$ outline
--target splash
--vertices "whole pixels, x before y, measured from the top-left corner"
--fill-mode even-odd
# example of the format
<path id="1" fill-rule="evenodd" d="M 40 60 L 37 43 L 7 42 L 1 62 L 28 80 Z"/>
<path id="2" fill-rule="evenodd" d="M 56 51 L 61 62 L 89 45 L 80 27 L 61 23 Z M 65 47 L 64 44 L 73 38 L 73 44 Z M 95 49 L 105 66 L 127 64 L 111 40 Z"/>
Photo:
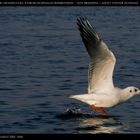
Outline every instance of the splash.
<path id="1" fill-rule="evenodd" d="M 93 117 L 93 114 L 86 113 L 84 112 L 79 108 L 68 108 L 65 112 L 56 116 L 57 118 L 64 119 L 78 118 L 89 118 Z"/>

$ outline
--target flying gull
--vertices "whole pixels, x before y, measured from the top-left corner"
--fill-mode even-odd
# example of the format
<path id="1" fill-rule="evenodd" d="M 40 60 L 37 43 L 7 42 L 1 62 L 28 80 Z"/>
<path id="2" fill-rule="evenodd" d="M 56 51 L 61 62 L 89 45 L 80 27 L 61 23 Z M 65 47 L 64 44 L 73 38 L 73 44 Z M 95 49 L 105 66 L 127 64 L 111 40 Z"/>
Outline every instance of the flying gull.
<path id="1" fill-rule="evenodd" d="M 89 106 L 92 111 L 100 113 L 104 115 L 108 115 L 108 114 L 105 110 L 105 108 L 108 108 L 113 107 L 130 99 L 136 95 L 140 95 L 140 90 L 137 88 L 133 86 L 127 87 L 123 89 L 116 87 L 114 87 L 113 80 L 112 75 L 113 77 L 113 72 L 116 61 L 116 59 L 114 55 L 104 42 L 97 33 L 94 28 L 87 19 L 88 18 L 83 18 L 81 17 L 77 19 L 77 23 L 82 39 L 90 58 L 90 61 L 88 73 L 88 92 L 87 94 L 75 95 L 70 96 L 70 98 L 73 98 L 81 101 L 85 103 Z"/>

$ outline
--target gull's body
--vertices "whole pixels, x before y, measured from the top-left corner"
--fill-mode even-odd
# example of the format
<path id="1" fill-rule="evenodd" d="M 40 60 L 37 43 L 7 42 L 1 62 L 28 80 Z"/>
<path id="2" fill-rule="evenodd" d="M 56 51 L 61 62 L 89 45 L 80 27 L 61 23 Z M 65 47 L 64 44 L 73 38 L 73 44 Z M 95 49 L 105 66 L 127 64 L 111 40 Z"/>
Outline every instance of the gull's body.
<path id="1" fill-rule="evenodd" d="M 107 46 L 99 36 L 86 18 L 79 18 L 77 24 L 84 44 L 90 57 L 90 61 L 88 73 L 88 92 L 87 94 L 75 95 L 69 97 L 73 98 L 81 101 L 89 105 L 92 110 L 96 112 L 101 112 L 102 114 L 106 114 L 108 113 L 104 111 L 104 108 L 107 108 L 115 106 L 121 103 L 126 101 L 136 95 L 140 94 L 140 90 L 137 88 L 132 86 L 124 89 L 119 89 L 121 88 L 114 87 L 113 80 L 113 74 L 114 68 L 116 61 L 116 59 L 114 55 L 109 49 Z"/>

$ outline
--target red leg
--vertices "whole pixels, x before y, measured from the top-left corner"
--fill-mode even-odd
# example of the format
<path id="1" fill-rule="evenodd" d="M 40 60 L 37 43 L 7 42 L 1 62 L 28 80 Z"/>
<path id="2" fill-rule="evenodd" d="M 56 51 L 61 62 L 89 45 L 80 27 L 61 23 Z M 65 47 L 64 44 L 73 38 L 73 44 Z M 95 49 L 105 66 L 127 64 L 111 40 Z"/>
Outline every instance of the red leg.
<path id="1" fill-rule="evenodd" d="M 89 106 L 92 111 L 102 113 L 104 115 L 108 115 L 108 114 L 103 107 L 96 107 L 93 105 L 91 105 Z"/>
<path id="2" fill-rule="evenodd" d="M 108 111 L 107 113 L 103 107 L 102 108 L 101 106 L 100 111 L 102 114 L 107 116 L 108 115 Z"/>

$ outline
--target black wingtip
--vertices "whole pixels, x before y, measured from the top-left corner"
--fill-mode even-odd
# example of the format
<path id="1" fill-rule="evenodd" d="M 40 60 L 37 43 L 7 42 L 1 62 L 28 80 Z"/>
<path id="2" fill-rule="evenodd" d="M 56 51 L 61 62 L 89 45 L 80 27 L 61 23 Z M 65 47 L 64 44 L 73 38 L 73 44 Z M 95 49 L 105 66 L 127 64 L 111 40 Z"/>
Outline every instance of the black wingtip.
<path id="1" fill-rule="evenodd" d="M 81 16 L 77 18 L 77 24 L 79 28 L 86 28 L 87 27 L 91 29 L 92 28 L 94 27 L 92 26 L 87 18 L 88 17 L 83 17 Z"/>
<path id="2" fill-rule="evenodd" d="M 93 26 L 92 26 L 87 18 L 88 17 L 83 17 L 81 16 L 77 18 L 77 22 L 78 28 L 82 34 L 85 33 L 92 36 L 93 37 L 94 35 L 94 37 L 97 41 L 101 41 L 101 38 L 100 37 Z"/>
<path id="3" fill-rule="evenodd" d="M 87 17 L 83 17 L 81 16 L 77 18 L 77 24 L 81 24 L 85 22 L 86 20 L 87 22 Z"/>
<path id="4" fill-rule="evenodd" d="M 87 17 L 85 17 L 81 16 L 76 19 L 82 21 L 88 20 L 87 19 Z"/>

